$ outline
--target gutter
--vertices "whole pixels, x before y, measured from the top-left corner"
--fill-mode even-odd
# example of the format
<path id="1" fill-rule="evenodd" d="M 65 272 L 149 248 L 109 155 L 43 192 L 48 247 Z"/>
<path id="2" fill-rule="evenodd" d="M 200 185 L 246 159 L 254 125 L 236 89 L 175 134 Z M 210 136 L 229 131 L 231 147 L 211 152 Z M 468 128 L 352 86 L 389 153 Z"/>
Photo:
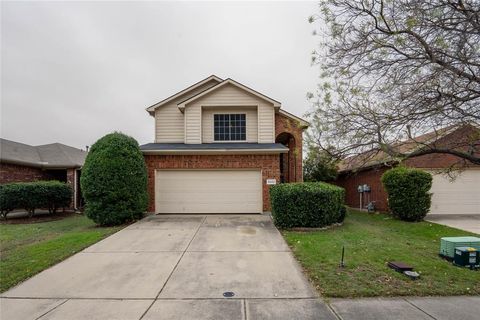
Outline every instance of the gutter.
<path id="1" fill-rule="evenodd" d="M 338 174 L 347 174 L 356 173 L 373 169 L 381 167 L 387 167 L 392 165 L 396 163 L 398 163 L 398 161 L 391 160 L 393 161 L 379 162 L 378 162 L 364 166 L 357 167 L 348 169 L 342 169 L 338 170 Z"/>
<path id="2" fill-rule="evenodd" d="M 73 165 L 64 165 L 66 166 L 58 165 L 51 165 L 47 162 L 30 162 L 18 160 L 8 159 L 1 159 L 0 163 L 11 164 L 23 166 L 33 167 L 41 169 L 73 169 L 80 168 L 83 166 L 78 164 L 71 166 Z"/>
<path id="3" fill-rule="evenodd" d="M 145 155 L 208 155 L 231 154 L 269 154 L 288 153 L 288 149 L 279 148 L 275 149 L 199 149 L 183 150 L 173 149 L 151 150 L 140 150 Z"/>

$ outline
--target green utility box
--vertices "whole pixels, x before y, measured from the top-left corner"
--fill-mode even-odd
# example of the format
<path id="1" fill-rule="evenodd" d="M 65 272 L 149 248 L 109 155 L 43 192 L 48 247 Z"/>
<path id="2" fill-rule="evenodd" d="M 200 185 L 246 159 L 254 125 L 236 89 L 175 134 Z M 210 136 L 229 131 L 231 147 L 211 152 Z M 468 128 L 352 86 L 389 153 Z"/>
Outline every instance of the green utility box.
<path id="1" fill-rule="evenodd" d="M 480 238 L 476 237 L 468 236 L 466 237 L 445 237 L 441 238 L 440 251 L 440 255 L 447 258 L 453 259 L 455 254 L 455 248 L 460 247 L 471 247 L 476 249 L 480 252 Z"/>
<path id="2" fill-rule="evenodd" d="M 477 249 L 469 247 L 457 247 L 455 249 L 454 264 L 459 266 L 470 267 L 471 269 L 478 268 L 480 265 L 480 253 Z"/>

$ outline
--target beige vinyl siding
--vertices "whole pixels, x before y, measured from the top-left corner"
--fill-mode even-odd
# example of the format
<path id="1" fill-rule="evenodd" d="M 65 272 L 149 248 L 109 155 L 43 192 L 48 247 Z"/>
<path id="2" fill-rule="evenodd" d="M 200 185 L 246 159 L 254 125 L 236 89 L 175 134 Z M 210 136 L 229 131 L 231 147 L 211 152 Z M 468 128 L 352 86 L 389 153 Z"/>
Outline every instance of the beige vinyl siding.
<path id="1" fill-rule="evenodd" d="M 213 123 L 214 125 L 214 114 L 246 114 L 246 141 L 244 142 L 255 143 L 258 141 L 258 126 L 257 107 L 219 107 L 217 108 L 202 108 L 202 143 L 210 143 L 215 142 L 213 134 L 214 132 Z"/>
<path id="2" fill-rule="evenodd" d="M 185 115 L 188 109 L 192 109 L 190 116 L 186 119 L 186 123 L 194 125 L 191 129 L 187 127 L 185 141 L 187 143 L 201 143 L 201 127 L 198 128 L 194 126 L 201 121 L 194 121 L 192 117 L 202 115 L 201 109 L 217 107 L 226 108 L 257 107 L 258 132 L 256 141 L 259 143 L 274 143 L 274 109 L 272 104 L 241 89 L 232 85 L 228 84 L 192 102 L 185 107 Z"/>
<path id="3" fill-rule="evenodd" d="M 185 120 L 185 144 L 202 144 L 201 138 L 202 114 L 202 109 L 198 104 L 189 108 L 186 108 L 184 112 Z"/>
<path id="4" fill-rule="evenodd" d="M 155 213 L 262 213 L 262 175 L 260 170 L 157 170 L 155 176 Z"/>
<path id="5" fill-rule="evenodd" d="M 274 135 L 275 130 L 274 125 L 275 127 L 274 118 L 275 116 L 273 107 L 263 104 L 258 106 L 258 143 L 274 143 L 275 138 Z"/>
<path id="6" fill-rule="evenodd" d="M 183 113 L 178 109 L 178 103 L 187 99 L 217 84 L 217 81 L 212 80 L 185 94 L 180 96 L 176 99 L 163 106 L 160 107 L 155 110 L 155 142 L 160 143 L 184 143 L 185 138 L 184 135 L 184 124 L 185 122 Z"/>
<path id="7" fill-rule="evenodd" d="M 184 143 L 184 115 L 180 111 L 175 103 L 171 103 L 161 107 L 155 110 L 155 119 L 156 137 L 155 142 L 160 143 Z"/>

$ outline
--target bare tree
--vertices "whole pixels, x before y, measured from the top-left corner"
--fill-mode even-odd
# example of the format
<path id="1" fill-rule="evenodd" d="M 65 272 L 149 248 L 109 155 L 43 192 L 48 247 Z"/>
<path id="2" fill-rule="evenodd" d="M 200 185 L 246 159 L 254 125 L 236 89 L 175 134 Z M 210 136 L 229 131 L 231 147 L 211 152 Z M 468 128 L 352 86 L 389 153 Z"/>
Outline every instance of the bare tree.
<path id="1" fill-rule="evenodd" d="M 469 126 L 478 130 L 480 121 L 480 0 L 325 0 L 320 2 L 320 14 L 312 17 L 311 22 L 318 21 L 316 33 L 321 36 L 320 50 L 313 53 L 313 61 L 321 66 L 321 80 L 317 92 L 309 95 L 315 106 L 310 114 L 313 128 L 308 139 L 325 150 L 335 150 L 334 157 L 345 157 L 367 151 L 375 158 L 377 150 L 401 159 L 427 154 L 442 153 L 452 154 L 471 163 L 480 164 L 480 138 L 478 134 L 469 135 L 454 145 L 440 145 L 424 140 L 416 141 L 414 137 L 432 131 L 442 135 L 446 128 Z M 398 142 L 406 139 L 417 144 L 417 148 L 398 148 Z"/>

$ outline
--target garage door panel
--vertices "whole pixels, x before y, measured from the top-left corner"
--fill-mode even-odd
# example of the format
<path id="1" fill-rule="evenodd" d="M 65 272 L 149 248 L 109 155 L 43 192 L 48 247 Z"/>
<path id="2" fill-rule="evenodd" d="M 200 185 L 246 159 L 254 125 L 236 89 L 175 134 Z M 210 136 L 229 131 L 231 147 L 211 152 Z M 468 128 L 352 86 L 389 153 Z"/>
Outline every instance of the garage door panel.
<path id="1" fill-rule="evenodd" d="M 186 194 L 178 193 L 163 193 L 162 202 L 169 203 L 177 202 L 188 203 L 210 203 L 212 202 L 209 196 L 209 193 L 201 192 L 203 193 L 189 193 L 187 198 Z M 238 197 L 238 192 L 232 192 L 230 193 L 224 192 L 220 193 L 215 193 L 215 196 L 219 198 L 215 200 L 215 203 L 232 203 L 231 197 Z M 250 193 L 245 193 L 240 196 L 246 199 L 257 198 L 257 194 L 249 192 Z M 249 202 L 247 201 L 241 201 L 244 202 Z"/>
<path id="2" fill-rule="evenodd" d="M 178 213 L 203 213 L 207 214 L 214 213 L 238 214 L 249 213 L 258 213 L 258 203 L 253 203 L 249 204 L 245 202 L 240 209 L 240 207 L 233 207 L 229 204 L 223 204 L 215 203 L 215 210 L 212 210 L 212 203 L 183 203 L 179 204 L 178 202 L 172 205 L 164 203 L 158 208 L 157 212 L 166 214 L 171 213 L 173 214 Z M 182 209 L 182 211 L 171 209 L 180 206 Z"/>
<path id="3" fill-rule="evenodd" d="M 156 170 L 155 184 L 156 212 L 161 213 L 258 213 L 262 211 L 262 183 L 260 170 Z"/>
<path id="4" fill-rule="evenodd" d="M 230 185 L 219 182 L 213 182 L 219 185 L 215 186 L 209 185 L 202 185 L 200 189 L 199 188 L 200 182 L 198 185 L 194 184 L 190 181 L 185 181 L 183 185 L 174 185 L 179 182 L 159 182 L 158 186 L 163 189 L 163 192 L 171 194 L 175 194 L 180 192 L 185 193 L 197 193 L 201 194 L 210 193 L 234 193 L 239 191 L 244 192 L 253 192 L 259 189 L 257 184 L 260 182 L 247 184 L 243 183 L 240 185 Z M 161 187 L 163 183 L 164 187 Z"/>
<path id="5" fill-rule="evenodd" d="M 457 177 L 453 181 L 444 175 L 432 172 L 433 178 L 432 186 L 431 190 L 432 194 L 432 203 L 430 213 L 435 214 L 480 214 L 480 170 L 470 169 L 466 169 Z"/>

